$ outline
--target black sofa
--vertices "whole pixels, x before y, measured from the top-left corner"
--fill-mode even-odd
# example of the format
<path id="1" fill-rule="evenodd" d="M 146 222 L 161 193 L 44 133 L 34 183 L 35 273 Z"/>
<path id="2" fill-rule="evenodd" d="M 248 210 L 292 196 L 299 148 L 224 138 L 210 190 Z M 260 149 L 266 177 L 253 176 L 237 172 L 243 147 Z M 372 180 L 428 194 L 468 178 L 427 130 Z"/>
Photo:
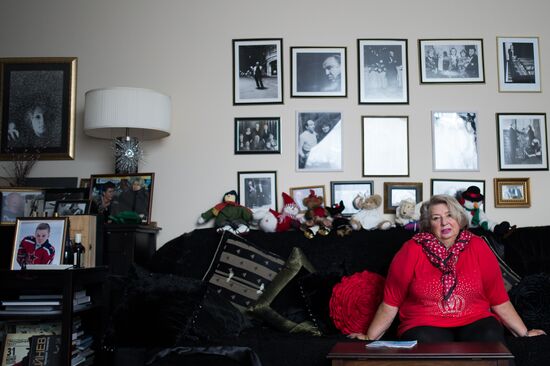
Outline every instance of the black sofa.
<path id="1" fill-rule="evenodd" d="M 323 329 L 323 336 L 281 331 L 266 323 L 240 314 L 226 300 L 214 299 L 213 293 L 202 279 L 209 269 L 220 242 L 221 235 L 211 228 L 194 230 L 168 242 L 157 251 L 146 268 L 138 268 L 126 279 L 114 281 L 115 305 L 113 312 L 113 327 L 104 340 L 106 349 L 112 350 L 113 365 L 252 365 L 257 366 L 330 365 L 325 356 L 337 341 L 352 341 L 327 324 L 328 303 L 317 303 L 316 314 L 318 328 Z M 266 250 L 287 258 L 295 247 L 299 247 L 317 271 L 303 276 L 317 279 L 317 285 L 324 287 L 324 297 L 330 296 L 330 288 L 339 278 L 366 270 L 385 276 L 393 256 L 414 233 L 400 228 L 386 230 L 358 231 L 342 238 L 332 233 L 325 237 L 306 238 L 298 231 L 271 233 L 253 230 L 245 236 L 246 240 Z M 505 238 L 496 238 L 493 233 L 475 229 L 474 233 L 484 236 L 494 250 L 513 272 L 524 278 L 510 291 L 512 300 L 529 327 L 538 327 L 550 332 L 550 242 L 550 226 L 518 228 Z M 509 335 L 508 346 L 514 355 L 518 366 L 550 364 L 550 337 L 516 338 Z M 390 339 L 395 336 L 395 323 L 383 338 Z M 204 302 L 209 295 L 216 301 Z"/>

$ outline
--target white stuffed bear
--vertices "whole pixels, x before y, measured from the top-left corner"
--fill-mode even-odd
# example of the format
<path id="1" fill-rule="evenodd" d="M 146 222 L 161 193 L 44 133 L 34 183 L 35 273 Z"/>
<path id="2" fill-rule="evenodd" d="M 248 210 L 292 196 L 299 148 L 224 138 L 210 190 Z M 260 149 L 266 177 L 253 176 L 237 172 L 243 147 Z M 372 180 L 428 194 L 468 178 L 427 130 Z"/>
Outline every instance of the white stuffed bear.
<path id="1" fill-rule="evenodd" d="M 418 221 L 420 217 L 420 207 L 421 203 L 416 204 L 414 200 L 410 199 L 405 199 L 400 202 L 398 207 L 396 209 L 396 216 L 395 220 L 396 224 L 403 227 L 407 230 L 411 230 L 416 231 L 419 229 Z"/>
<path id="2" fill-rule="evenodd" d="M 378 210 L 382 202 L 382 198 L 380 195 L 376 194 L 368 196 L 367 195 L 359 194 L 353 199 L 353 206 L 360 211 L 352 215 L 350 222 L 353 230 L 362 230 L 360 229 L 370 230 L 377 229 L 386 230 L 392 227 L 392 223 L 388 220 L 383 219 L 382 215 Z"/>

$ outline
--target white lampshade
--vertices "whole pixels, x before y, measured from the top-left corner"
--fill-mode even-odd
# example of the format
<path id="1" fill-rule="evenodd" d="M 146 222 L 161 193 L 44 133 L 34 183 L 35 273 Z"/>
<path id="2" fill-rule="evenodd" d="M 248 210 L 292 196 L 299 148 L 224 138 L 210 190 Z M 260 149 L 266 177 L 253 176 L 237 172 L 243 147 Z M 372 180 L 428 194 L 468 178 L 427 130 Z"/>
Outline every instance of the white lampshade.
<path id="1" fill-rule="evenodd" d="M 125 136 L 134 136 L 142 140 L 152 140 L 170 136 L 171 110 L 171 97 L 149 89 L 124 87 L 113 87 L 89 90 L 85 95 L 84 132 L 91 137 L 110 139 Z"/>

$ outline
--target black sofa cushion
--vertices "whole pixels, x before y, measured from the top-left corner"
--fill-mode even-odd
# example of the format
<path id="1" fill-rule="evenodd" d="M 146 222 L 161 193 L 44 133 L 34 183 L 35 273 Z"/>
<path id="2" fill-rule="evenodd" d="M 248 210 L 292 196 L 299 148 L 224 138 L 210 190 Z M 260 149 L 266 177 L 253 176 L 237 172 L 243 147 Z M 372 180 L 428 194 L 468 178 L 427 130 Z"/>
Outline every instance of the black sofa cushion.
<path id="1" fill-rule="evenodd" d="M 528 329 L 542 329 L 548 334 L 550 334 L 550 274 L 541 273 L 534 275 L 529 275 L 525 277 L 515 286 L 509 292 L 510 300 L 518 313 L 524 322 Z"/>

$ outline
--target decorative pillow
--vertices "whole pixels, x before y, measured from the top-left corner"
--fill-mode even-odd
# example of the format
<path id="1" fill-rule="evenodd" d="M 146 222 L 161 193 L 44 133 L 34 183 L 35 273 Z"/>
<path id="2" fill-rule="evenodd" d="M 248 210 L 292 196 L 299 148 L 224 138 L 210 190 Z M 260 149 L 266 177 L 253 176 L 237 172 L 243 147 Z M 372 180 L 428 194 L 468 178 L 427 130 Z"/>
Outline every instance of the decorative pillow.
<path id="1" fill-rule="evenodd" d="M 379 275 L 366 270 L 349 276 L 343 277 L 341 282 L 334 287 L 332 296 L 329 303 L 330 309 L 330 315 L 334 323 L 335 327 L 345 334 L 358 333 L 365 333 L 369 326 L 383 298 L 384 283 L 385 279 Z"/>
<path id="2" fill-rule="evenodd" d="M 283 268 L 256 302 L 248 309 L 248 313 L 255 317 L 263 320 L 273 327 L 282 331 L 293 333 L 299 333 L 303 332 L 315 335 L 321 335 L 319 330 L 308 315 L 307 309 L 300 294 L 298 279 L 301 275 L 314 272 L 315 270 L 303 253 L 298 247 L 294 247 Z"/>
<path id="3" fill-rule="evenodd" d="M 525 276 L 520 282 L 509 291 L 510 300 L 527 327 L 529 329 L 535 328 L 544 330 L 550 334 L 550 275 L 546 273 Z"/>
<path id="4" fill-rule="evenodd" d="M 499 264 L 502 274 L 504 282 L 505 287 L 508 292 L 511 288 L 520 282 L 521 277 L 512 270 L 506 263 L 499 254 L 497 250 L 497 245 L 490 239 L 482 235 L 482 237 L 485 241 L 493 252 Z"/>
<path id="5" fill-rule="evenodd" d="M 219 294 L 228 300 L 236 307 L 243 312 L 259 298 L 261 294 L 273 280 L 285 264 L 285 260 L 279 256 L 263 249 L 244 239 L 228 232 L 224 232 L 209 268 L 203 279 Z"/>

